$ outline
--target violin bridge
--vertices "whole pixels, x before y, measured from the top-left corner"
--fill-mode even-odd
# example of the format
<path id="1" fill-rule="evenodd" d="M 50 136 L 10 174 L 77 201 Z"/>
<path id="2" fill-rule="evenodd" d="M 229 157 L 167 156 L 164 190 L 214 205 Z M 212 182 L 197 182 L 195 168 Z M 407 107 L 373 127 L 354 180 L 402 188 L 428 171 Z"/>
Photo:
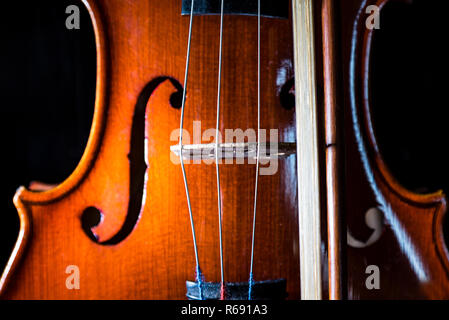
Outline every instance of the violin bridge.
<path id="1" fill-rule="evenodd" d="M 257 159 L 257 142 L 249 142 L 245 143 L 220 143 L 218 146 L 218 159 L 239 159 L 244 158 L 253 159 Z M 270 143 L 270 142 L 260 144 L 260 159 L 267 159 L 284 158 L 292 154 L 296 153 L 296 143 L 292 142 Z M 198 144 L 182 145 L 182 155 L 184 160 L 202 160 L 215 159 L 217 150 L 215 142 L 208 144 Z M 181 148 L 179 144 L 170 147 L 170 150 L 179 157 L 181 154 Z"/>

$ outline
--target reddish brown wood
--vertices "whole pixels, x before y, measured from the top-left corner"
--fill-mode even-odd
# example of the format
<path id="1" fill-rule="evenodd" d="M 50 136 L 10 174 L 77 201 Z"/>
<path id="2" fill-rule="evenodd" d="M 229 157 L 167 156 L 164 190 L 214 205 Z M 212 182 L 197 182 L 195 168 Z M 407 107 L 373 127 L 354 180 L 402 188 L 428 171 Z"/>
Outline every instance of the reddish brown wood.
<path id="1" fill-rule="evenodd" d="M 149 82 L 161 76 L 168 76 L 182 83 L 184 74 L 189 18 L 181 15 L 181 0 L 154 1 L 83 0 L 91 15 L 97 42 L 97 94 L 91 134 L 82 160 L 71 176 L 56 188 L 42 192 L 34 192 L 21 187 L 14 198 L 21 220 L 21 233 L 0 287 L 2 298 L 10 299 L 185 299 L 185 280 L 194 280 L 195 263 L 186 200 L 180 166 L 171 163 L 169 147 L 177 142 L 170 140 L 171 131 L 179 127 L 180 110 L 170 107 L 170 97 L 177 90 L 171 80 L 162 81 L 149 98 L 146 111 L 146 133 L 148 152 L 148 174 L 145 206 L 138 222 L 128 237 L 115 245 L 106 246 L 90 240 L 81 228 L 81 216 L 86 207 L 95 206 L 104 214 L 103 220 L 94 230 L 101 242 L 114 237 L 125 221 L 130 193 L 130 163 L 127 156 L 130 151 L 132 121 L 138 97 Z M 296 206 L 296 178 L 295 157 L 280 161 L 277 175 L 260 177 L 254 274 L 255 280 L 286 278 L 289 298 L 299 299 L 298 228 Z M 257 128 L 257 17 L 225 16 L 221 129 Z M 221 165 L 224 235 L 225 281 L 248 281 L 255 165 Z M 294 110 L 282 108 L 279 97 L 280 87 L 292 77 L 292 36 L 290 20 L 262 19 L 262 128 L 278 129 L 280 141 L 294 141 Z M 214 128 L 219 38 L 219 16 L 197 16 L 194 20 L 190 72 L 187 93 L 185 128 L 192 134 L 193 120 L 201 120 L 202 130 Z M 220 276 L 215 170 L 214 165 L 186 165 L 197 231 L 200 264 L 207 281 L 219 282 Z M 67 265 L 77 265 L 80 270 L 80 290 L 68 290 L 65 285 Z"/>
<path id="2" fill-rule="evenodd" d="M 339 118 L 339 111 L 337 100 L 337 73 L 336 49 L 337 43 L 335 39 L 334 22 L 334 0 L 322 0 L 322 23 L 323 45 L 323 59 L 325 118 L 326 163 L 327 206 L 328 249 L 329 299 L 334 300 L 342 299 L 342 278 L 341 230 L 340 195 L 340 163 L 339 159 L 340 155 L 340 139 L 338 133 L 340 129 Z"/>

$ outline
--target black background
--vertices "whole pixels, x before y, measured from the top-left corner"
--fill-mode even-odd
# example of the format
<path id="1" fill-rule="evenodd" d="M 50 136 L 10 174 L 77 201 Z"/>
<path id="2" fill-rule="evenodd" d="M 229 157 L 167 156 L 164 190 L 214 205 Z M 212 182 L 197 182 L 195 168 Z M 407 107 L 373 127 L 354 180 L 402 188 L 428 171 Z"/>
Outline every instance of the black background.
<path id="1" fill-rule="evenodd" d="M 449 194 L 449 114 L 448 85 L 449 65 L 447 43 L 449 29 L 446 16 L 449 11 L 449 2 L 434 0 L 414 0 L 412 1 L 389 1 L 381 12 L 380 29 L 374 33 L 371 62 L 371 101 L 374 132 L 383 158 L 395 178 L 406 188 L 417 193 L 429 193 L 443 190 L 445 194 Z M 449 245 L 449 219 L 446 214 L 444 225 L 445 243 Z"/>
<path id="2" fill-rule="evenodd" d="M 5 264 L 17 237 L 19 222 L 12 198 L 17 188 L 22 185 L 26 186 L 32 181 L 39 181 L 47 183 L 59 183 L 69 176 L 76 166 L 83 153 L 90 129 L 94 107 L 96 74 L 96 56 L 94 36 L 89 14 L 80 1 L 47 0 L 43 1 L 7 2 L 3 1 L 1 5 L 0 36 L 3 45 L 0 51 L 0 113 L 1 161 L 3 173 L 0 186 L 0 270 Z M 66 7 L 75 3 L 81 10 L 80 30 L 67 30 L 65 23 L 67 18 Z"/>
<path id="3" fill-rule="evenodd" d="M 449 156 L 448 150 L 449 124 L 448 79 L 449 69 L 447 43 L 449 28 L 447 24 L 448 1 L 428 0 L 414 0 L 409 4 L 398 1 L 390 1 L 382 11 L 380 29 L 374 33 L 371 66 L 371 99 L 374 130 L 384 159 L 396 178 L 410 190 L 421 193 L 436 191 L 441 188 L 449 192 Z"/>

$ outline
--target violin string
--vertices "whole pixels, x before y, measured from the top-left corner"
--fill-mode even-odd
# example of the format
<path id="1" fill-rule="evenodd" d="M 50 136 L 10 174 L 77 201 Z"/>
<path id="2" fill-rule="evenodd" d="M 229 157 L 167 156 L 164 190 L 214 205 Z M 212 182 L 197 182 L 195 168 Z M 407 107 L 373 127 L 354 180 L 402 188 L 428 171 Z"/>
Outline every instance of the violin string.
<path id="1" fill-rule="evenodd" d="M 200 268 L 197 243 L 193 217 L 191 204 L 189 191 L 185 169 L 184 165 L 183 154 L 183 143 L 182 145 L 184 116 L 186 96 L 186 90 L 188 78 L 189 65 L 190 59 L 190 53 L 192 33 L 193 17 L 194 0 L 191 3 L 190 18 L 188 40 L 185 72 L 183 93 L 182 100 L 181 114 L 180 121 L 180 136 L 179 140 L 180 152 L 180 160 L 182 172 L 186 194 L 189 214 L 192 233 L 194 249 L 196 264 L 196 279 L 198 287 L 200 300 L 203 300 L 203 276 Z"/>
<path id="2" fill-rule="evenodd" d="M 219 132 L 220 110 L 221 86 L 222 57 L 222 48 L 223 32 L 224 0 L 221 0 L 220 28 L 219 60 L 218 80 L 217 101 L 216 133 L 215 138 L 215 151 L 216 173 L 217 184 L 218 204 L 219 231 L 220 256 L 221 278 L 221 300 L 225 299 L 224 267 L 223 262 L 223 252 L 222 229 L 222 217 L 221 194 L 220 182 L 219 167 L 219 159 L 218 155 L 219 151 Z"/>
<path id="3" fill-rule="evenodd" d="M 256 172 L 255 183 L 254 206 L 253 217 L 252 236 L 251 253 L 251 258 L 249 279 L 248 294 L 248 300 L 252 300 L 252 294 L 254 282 L 253 274 L 254 258 L 255 237 L 256 223 L 257 204 L 258 192 L 258 188 L 260 156 L 260 106 L 261 102 L 260 95 L 260 87 L 261 89 L 260 80 L 260 42 L 260 20 L 261 16 L 260 7 L 260 0 L 258 0 L 258 50 L 257 57 L 258 61 L 257 92 L 258 123 L 257 146 Z"/>

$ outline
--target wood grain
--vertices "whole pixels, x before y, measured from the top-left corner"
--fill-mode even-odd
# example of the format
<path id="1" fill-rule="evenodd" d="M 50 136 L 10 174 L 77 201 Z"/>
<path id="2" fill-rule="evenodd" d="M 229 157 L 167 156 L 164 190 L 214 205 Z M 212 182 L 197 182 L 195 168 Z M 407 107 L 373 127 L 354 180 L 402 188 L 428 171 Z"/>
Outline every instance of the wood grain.
<path id="1" fill-rule="evenodd" d="M 336 300 L 342 299 L 342 273 L 343 275 L 341 249 L 342 245 L 341 228 L 342 219 L 340 211 L 341 173 L 342 168 L 340 165 L 340 139 L 341 123 L 339 114 L 340 112 L 338 105 L 337 72 L 336 48 L 338 44 L 335 38 L 335 15 L 334 0 L 322 0 L 322 26 L 323 48 L 323 59 L 325 119 L 326 161 L 327 210 L 328 232 L 329 300 Z"/>
<path id="2" fill-rule="evenodd" d="M 85 0 L 95 31 L 97 47 L 97 90 L 94 119 L 86 151 L 76 169 L 67 180 L 53 189 L 41 192 L 20 188 L 14 198 L 21 222 L 21 234 L 1 281 L 0 294 L 4 299 L 184 299 L 186 291 L 185 281 L 195 279 L 194 254 L 186 201 L 180 166 L 171 162 L 169 146 L 178 143 L 170 140 L 171 132 L 179 127 L 180 110 L 172 107 L 170 100 L 178 91 L 170 80 L 160 83 L 145 103 L 145 133 L 148 167 L 144 193 L 146 200 L 136 225 L 125 239 L 114 245 L 104 245 L 125 225 L 130 196 L 130 162 L 128 155 L 131 149 L 133 118 L 139 97 L 150 82 L 160 77 L 170 77 L 181 83 L 184 74 L 189 18 L 181 15 L 181 0 L 157 1 Z M 283 278 L 287 279 L 288 299 L 298 299 L 300 295 L 298 225 L 296 195 L 296 160 L 294 156 L 280 161 L 276 175 L 260 176 L 258 215 L 256 229 L 254 277 L 256 281 Z M 221 130 L 257 128 L 257 17 L 225 16 L 224 21 Z M 222 164 L 220 168 L 223 205 L 223 227 L 226 282 L 248 281 L 250 257 L 252 212 L 255 164 Z M 277 129 L 281 141 L 294 142 L 295 123 L 294 111 L 282 107 L 279 97 L 282 85 L 293 77 L 291 20 L 262 18 L 262 115 L 261 120 L 262 128 Z M 185 127 L 193 135 L 193 121 L 200 120 L 202 131 L 215 127 L 215 111 L 219 32 L 219 16 L 196 16 L 194 20 Z M 213 165 L 188 164 L 186 168 L 197 232 L 200 262 L 206 281 L 219 281 L 220 277 L 215 171 Z M 82 229 L 83 211 L 89 207 L 99 208 L 103 219 L 93 230 L 99 239 L 93 242 Z M 67 265 L 77 265 L 80 271 L 80 290 L 68 290 L 65 285 Z"/>
<path id="3" fill-rule="evenodd" d="M 318 130 L 316 94 L 315 57 L 313 6 L 313 0 L 293 0 L 293 19 L 294 41 L 295 73 L 296 111 L 298 178 L 298 206 L 299 220 L 301 287 L 301 298 L 305 300 L 321 299 L 321 257 L 320 248 L 321 244 L 320 229 L 321 222 L 320 209 L 320 197 L 318 147 Z"/>

